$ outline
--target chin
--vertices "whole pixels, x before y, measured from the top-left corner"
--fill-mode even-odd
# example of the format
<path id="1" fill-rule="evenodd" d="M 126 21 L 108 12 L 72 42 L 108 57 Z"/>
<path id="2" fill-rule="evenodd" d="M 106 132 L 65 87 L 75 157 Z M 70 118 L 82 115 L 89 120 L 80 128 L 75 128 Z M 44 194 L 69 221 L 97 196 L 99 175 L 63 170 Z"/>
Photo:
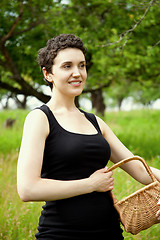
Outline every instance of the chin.
<path id="1" fill-rule="evenodd" d="M 76 92 L 74 96 L 76 97 L 81 95 L 83 91 L 84 90 L 82 90 L 78 92 L 77 90 L 77 94 Z"/>
<path id="2" fill-rule="evenodd" d="M 81 95 L 83 91 L 83 89 L 78 89 L 73 91 L 71 91 L 73 92 L 69 94 L 73 96 L 71 97 L 75 97 Z"/>

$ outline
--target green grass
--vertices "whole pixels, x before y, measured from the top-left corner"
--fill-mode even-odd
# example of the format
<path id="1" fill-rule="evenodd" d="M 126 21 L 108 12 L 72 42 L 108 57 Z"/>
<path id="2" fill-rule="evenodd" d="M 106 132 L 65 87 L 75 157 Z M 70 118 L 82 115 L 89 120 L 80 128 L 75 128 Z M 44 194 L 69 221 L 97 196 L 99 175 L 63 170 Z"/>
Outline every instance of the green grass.
<path id="1" fill-rule="evenodd" d="M 38 219 L 40 215 L 41 207 L 43 203 L 23 203 L 19 198 L 16 187 L 16 170 L 18 154 L 22 135 L 22 130 L 25 117 L 28 112 L 21 110 L 15 110 L 13 111 L 6 111 L 0 112 L 0 191 L 0 203 L 1 209 L 0 226 L 0 239 L 5 240 L 33 240 L 38 223 Z M 121 140 L 134 154 L 141 155 L 150 165 L 160 169 L 160 153 L 159 144 L 160 134 L 159 127 L 160 111 L 144 110 L 146 111 L 119 112 L 117 113 L 106 113 L 105 120 Z M 125 190 L 128 189 L 133 193 L 135 184 L 133 180 L 119 169 L 114 172 L 115 184 L 117 191 L 116 195 L 119 199 L 124 195 L 130 193 Z M 142 232 L 135 236 L 124 232 L 125 239 L 150 240 L 156 239 L 158 240 L 160 235 L 160 229 L 159 225 L 154 225 L 149 229 Z M 17 119 L 13 128 L 9 129 L 5 129 L 3 126 L 5 120 L 9 117 Z"/>
<path id="2" fill-rule="evenodd" d="M 108 124 L 114 131 L 118 137 L 124 144 L 128 148 L 136 155 L 140 155 L 141 156 L 147 160 L 152 160 L 150 159 L 160 157 L 160 151 L 159 147 L 160 133 L 159 129 L 160 121 L 160 111 L 150 110 L 144 110 L 142 111 L 121 112 L 107 113 L 106 114 L 105 119 Z"/>
<path id="3" fill-rule="evenodd" d="M 6 110 L 2 112 L 0 112 L 0 154 L 2 154 L 6 155 L 12 151 L 18 151 L 19 149 L 22 136 L 23 126 L 25 118 L 28 112 L 29 111 L 20 110 L 8 111 L 10 110 Z M 6 128 L 5 129 L 4 124 L 7 118 L 16 119 L 16 121 L 13 128 Z"/>

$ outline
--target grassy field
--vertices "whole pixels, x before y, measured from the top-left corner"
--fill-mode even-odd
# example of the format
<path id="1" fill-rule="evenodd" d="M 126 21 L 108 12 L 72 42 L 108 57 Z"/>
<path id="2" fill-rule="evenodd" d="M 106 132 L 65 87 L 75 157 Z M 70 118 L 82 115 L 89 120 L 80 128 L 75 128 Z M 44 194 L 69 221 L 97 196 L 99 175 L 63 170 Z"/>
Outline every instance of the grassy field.
<path id="1" fill-rule="evenodd" d="M 33 240 L 36 230 L 41 209 L 42 203 L 23 203 L 18 196 L 16 186 L 16 169 L 18 153 L 20 145 L 24 120 L 27 113 L 27 111 L 19 110 L 7 111 L 0 112 L 0 203 L 1 209 L 0 226 L 0 239 L 5 240 Z M 136 155 L 141 155 L 150 165 L 160 169 L 160 150 L 159 146 L 160 134 L 159 127 L 160 111 L 146 110 L 141 111 L 122 112 L 110 113 L 106 113 L 105 120 L 125 145 Z M 117 187 L 117 192 L 126 194 L 126 189 L 133 193 L 135 184 L 129 177 L 125 175 L 122 177 L 123 174 L 121 170 L 117 170 L 114 174 L 116 189 Z M 160 225 L 155 225 L 149 229 L 146 230 L 135 236 L 124 232 L 125 239 L 133 240 L 131 239 L 147 240 L 160 239 Z M 13 128 L 9 129 L 4 129 L 4 122 L 8 117 L 16 118 L 16 122 Z"/>

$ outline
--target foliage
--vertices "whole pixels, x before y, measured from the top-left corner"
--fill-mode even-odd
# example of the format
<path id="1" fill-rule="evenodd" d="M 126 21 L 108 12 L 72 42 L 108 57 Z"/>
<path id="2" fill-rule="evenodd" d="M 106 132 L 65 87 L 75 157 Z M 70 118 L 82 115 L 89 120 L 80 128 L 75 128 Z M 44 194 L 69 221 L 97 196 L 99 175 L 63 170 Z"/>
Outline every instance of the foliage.
<path id="1" fill-rule="evenodd" d="M 154 89 L 158 89 L 160 85 L 160 77 L 159 72 L 160 68 L 159 49 L 160 32 L 159 29 L 159 13 L 160 15 L 159 1 L 154 0 L 150 1 L 142 1 L 130 0 L 125 2 L 120 0 L 112 1 L 114 0 L 92 0 L 82 1 L 78 0 L 58 1 L 53 1 L 49 0 L 45 1 L 39 0 L 15 1 L 1 0 L 0 19 L 0 88 L 17 94 L 21 93 L 27 96 L 34 96 L 45 102 L 50 98 L 42 93 L 40 85 L 44 84 L 39 68 L 36 62 L 37 52 L 39 48 L 43 47 L 48 39 L 60 33 L 73 33 L 81 37 L 89 51 L 86 56 L 88 64 L 88 81 L 86 85 L 86 93 L 95 89 L 107 87 L 113 83 L 113 88 L 121 86 L 125 87 L 134 82 L 138 82 L 135 86 L 139 88 L 142 93 L 150 92 L 150 88 L 148 88 L 148 84 Z M 115 94 L 114 97 L 121 99 L 129 92 L 124 90 L 122 96 Z M 138 96 L 139 91 L 134 91 Z M 159 97 L 158 92 L 155 96 Z"/>

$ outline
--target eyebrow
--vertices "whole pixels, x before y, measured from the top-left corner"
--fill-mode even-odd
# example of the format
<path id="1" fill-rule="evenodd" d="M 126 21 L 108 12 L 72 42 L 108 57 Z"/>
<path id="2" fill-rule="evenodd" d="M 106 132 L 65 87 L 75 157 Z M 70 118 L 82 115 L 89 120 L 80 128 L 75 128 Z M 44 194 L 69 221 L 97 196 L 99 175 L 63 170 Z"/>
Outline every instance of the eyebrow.
<path id="1" fill-rule="evenodd" d="M 61 65 L 68 64 L 72 64 L 72 61 L 64 61 L 66 62 L 62 62 Z M 86 61 L 80 61 L 79 64 L 82 63 L 86 63 Z"/>

